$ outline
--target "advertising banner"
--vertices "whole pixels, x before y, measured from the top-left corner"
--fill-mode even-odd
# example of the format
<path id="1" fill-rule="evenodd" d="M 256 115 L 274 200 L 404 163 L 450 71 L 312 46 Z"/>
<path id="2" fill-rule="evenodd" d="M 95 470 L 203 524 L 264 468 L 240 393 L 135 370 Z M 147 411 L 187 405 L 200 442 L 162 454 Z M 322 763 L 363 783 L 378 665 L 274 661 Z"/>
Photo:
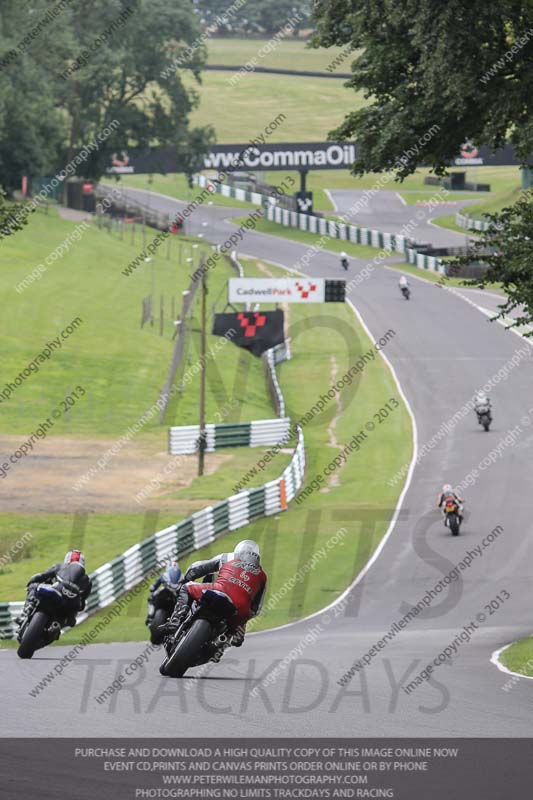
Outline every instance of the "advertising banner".
<path id="1" fill-rule="evenodd" d="M 325 278 L 316 278 L 311 280 L 305 279 L 277 278 L 229 278 L 228 302 L 232 303 L 251 303 L 255 302 L 270 303 L 284 302 L 295 303 L 320 303 L 325 301 Z"/>

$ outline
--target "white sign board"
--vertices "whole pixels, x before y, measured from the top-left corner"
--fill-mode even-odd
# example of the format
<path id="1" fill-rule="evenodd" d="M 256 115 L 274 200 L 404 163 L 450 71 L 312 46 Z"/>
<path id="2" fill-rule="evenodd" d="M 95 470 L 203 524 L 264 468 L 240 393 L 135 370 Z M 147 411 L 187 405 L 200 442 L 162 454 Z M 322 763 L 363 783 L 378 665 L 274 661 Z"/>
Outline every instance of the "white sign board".
<path id="1" fill-rule="evenodd" d="M 279 303 L 283 302 L 296 303 L 321 303 L 325 301 L 325 278 L 307 279 L 277 278 L 229 278 L 228 303 Z"/>

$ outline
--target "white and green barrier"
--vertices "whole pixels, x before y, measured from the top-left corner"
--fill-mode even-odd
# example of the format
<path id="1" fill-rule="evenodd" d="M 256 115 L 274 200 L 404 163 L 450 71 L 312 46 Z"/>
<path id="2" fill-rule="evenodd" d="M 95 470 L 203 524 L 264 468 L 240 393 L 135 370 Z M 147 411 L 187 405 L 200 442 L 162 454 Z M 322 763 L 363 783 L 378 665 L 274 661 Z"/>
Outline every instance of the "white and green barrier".
<path id="1" fill-rule="evenodd" d="M 267 219 L 281 225 L 357 244 L 370 246 L 381 249 L 385 249 L 403 254 L 407 245 L 407 238 L 401 235 L 393 234 L 326 219 L 313 215 L 296 212 L 269 205 L 267 209 Z"/>
<path id="2" fill-rule="evenodd" d="M 260 206 L 266 206 L 273 201 L 268 196 L 257 192 L 253 192 L 214 181 L 203 175 L 196 175 L 194 179 L 195 183 L 202 188 L 209 188 L 214 193 L 243 202 L 248 202 Z"/>
<path id="3" fill-rule="evenodd" d="M 444 261 L 436 257 L 425 254 L 418 251 L 413 248 L 405 248 L 405 257 L 407 262 L 421 269 L 434 272 L 441 274 L 446 275 L 446 265 Z"/>
<path id="4" fill-rule="evenodd" d="M 262 354 L 262 358 L 265 365 L 267 380 L 276 412 L 279 418 L 284 418 L 286 414 L 286 409 L 285 402 L 278 379 L 275 367 L 279 363 L 291 359 L 290 344 L 290 340 L 285 341 L 269 349 Z"/>
<path id="5" fill-rule="evenodd" d="M 457 212 L 455 216 L 455 221 L 458 226 L 465 229 L 485 232 L 490 229 L 490 223 L 487 221 L 474 218 L 460 212 Z"/>
<path id="6" fill-rule="evenodd" d="M 86 613 L 79 616 L 79 622 L 116 601 L 120 596 L 137 585 L 161 563 L 173 558 L 178 559 L 214 541 L 224 533 L 238 529 L 262 517 L 278 514 L 286 509 L 302 484 L 305 468 L 304 435 L 298 426 L 296 447 L 290 463 L 279 477 L 259 487 L 241 491 L 227 499 L 208 507 L 130 547 L 126 552 L 95 570 L 90 576 L 93 582 L 93 589 L 88 599 Z M 0 603 L 0 638 L 14 638 L 16 626 L 14 620 L 22 608 L 23 602 Z"/>
<path id="7" fill-rule="evenodd" d="M 290 419 L 286 417 L 279 419 L 271 419 L 240 423 L 206 424 L 206 452 L 212 452 L 223 448 L 234 447 L 246 447 L 273 446 L 284 440 L 290 428 Z M 199 424 L 189 426 L 178 426 L 169 428 L 169 454 L 174 455 L 189 455 L 197 452 L 200 433 Z"/>

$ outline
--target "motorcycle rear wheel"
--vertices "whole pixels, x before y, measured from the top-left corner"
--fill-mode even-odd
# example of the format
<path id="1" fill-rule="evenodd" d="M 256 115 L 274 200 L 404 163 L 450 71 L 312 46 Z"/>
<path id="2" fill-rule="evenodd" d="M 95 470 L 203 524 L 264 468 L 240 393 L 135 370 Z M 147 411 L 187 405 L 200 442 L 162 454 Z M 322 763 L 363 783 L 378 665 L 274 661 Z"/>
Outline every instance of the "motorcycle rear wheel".
<path id="1" fill-rule="evenodd" d="M 179 642 L 174 651 L 168 658 L 160 668 L 160 672 L 171 677 L 183 677 L 188 668 L 194 665 L 198 659 L 198 654 L 202 646 L 211 640 L 212 632 L 211 624 L 206 619 L 198 619 L 193 624 L 183 639 Z"/>
<path id="2" fill-rule="evenodd" d="M 30 621 L 17 650 L 17 655 L 22 659 L 31 659 L 35 651 L 44 645 L 43 641 L 45 629 L 49 622 L 47 614 L 41 611 L 36 611 Z"/>

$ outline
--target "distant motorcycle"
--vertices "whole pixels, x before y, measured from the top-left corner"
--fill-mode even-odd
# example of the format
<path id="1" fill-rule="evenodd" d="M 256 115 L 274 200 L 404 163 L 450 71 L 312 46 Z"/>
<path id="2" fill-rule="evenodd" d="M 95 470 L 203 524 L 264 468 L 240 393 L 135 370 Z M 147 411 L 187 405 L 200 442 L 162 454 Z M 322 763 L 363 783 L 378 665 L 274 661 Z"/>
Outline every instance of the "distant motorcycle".
<path id="1" fill-rule="evenodd" d="M 40 583 L 36 588 L 28 611 L 25 616 L 17 633 L 17 638 L 20 643 L 17 652 L 18 656 L 23 659 L 30 659 L 36 650 L 45 647 L 58 639 L 68 617 L 78 612 L 81 604 L 80 597 L 80 590 L 76 583 L 60 578 L 52 584 Z"/>
<path id="2" fill-rule="evenodd" d="M 487 405 L 486 409 L 482 407 L 476 410 L 478 421 L 479 424 L 483 426 L 485 432 L 488 432 L 492 421 L 491 412 L 490 414 L 490 409 Z"/>
<path id="3" fill-rule="evenodd" d="M 344 270 L 347 271 L 349 266 L 349 262 L 347 257 L 342 257 L 341 260 L 341 265 Z"/>
<path id="4" fill-rule="evenodd" d="M 400 287 L 402 294 L 406 300 L 410 300 L 410 288 L 406 285 Z"/>
<path id="5" fill-rule="evenodd" d="M 183 676 L 189 668 L 206 663 L 223 646 L 228 642 L 231 636 L 229 632 L 229 622 L 236 612 L 235 605 L 225 593 L 207 588 L 202 594 L 201 599 L 193 602 L 188 616 L 175 633 L 166 636 L 165 644 L 167 655 L 159 670 L 161 675 L 178 678 Z"/>
<path id="6" fill-rule="evenodd" d="M 450 498 L 446 500 L 444 508 L 445 521 L 445 525 L 449 527 L 453 536 L 458 536 L 462 519 L 460 512 L 460 508 L 457 502 L 454 499 Z"/>
<path id="7" fill-rule="evenodd" d="M 166 583 L 162 583 L 150 596 L 148 602 L 148 614 L 146 623 L 150 631 L 150 640 L 153 645 L 162 644 L 164 636 L 159 630 L 160 626 L 166 623 L 173 611 L 176 603 L 176 593 L 170 589 Z"/>

